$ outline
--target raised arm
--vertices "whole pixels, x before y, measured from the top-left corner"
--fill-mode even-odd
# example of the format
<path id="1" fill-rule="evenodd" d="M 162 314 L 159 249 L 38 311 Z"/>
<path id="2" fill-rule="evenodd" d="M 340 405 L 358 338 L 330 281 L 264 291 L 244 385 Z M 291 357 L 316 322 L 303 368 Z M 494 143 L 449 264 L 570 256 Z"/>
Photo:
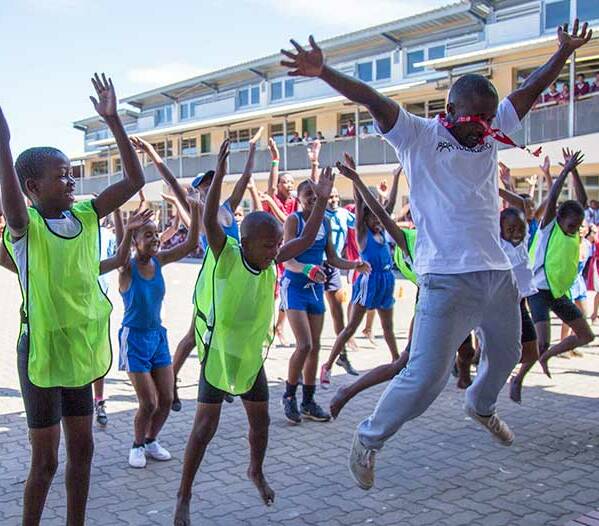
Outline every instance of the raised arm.
<path id="1" fill-rule="evenodd" d="M 26 232 L 28 226 L 29 220 L 25 199 L 16 173 L 14 167 L 12 155 L 10 148 L 10 132 L 8 124 L 0 107 L 0 183 L 2 207 L 6 220 L 7 226 L 13 239 L 17 239 L 23 236 Z"/>
<path id="2" fill-rule="evenodd" d="M 237 182 L 229 199 L 230 208 L 234 211 L 239 206 L 251 178 L 254 167 L 254 162 L 257 143 L 263 131 L 263 127 L 260 127 L 258 131 L 250 141 L 247 161 L 243 173 Z"/>
<path id="3" fill-rule="evenodd" d="M 399 179 L 403 169 L 400 164 L 393 172 L 393 179 L 387 202 L 385 208 L 388 214 L 392 215 L 395 208 L 397 202 L 397 198 L 399 187 Z"/>
<path id="4" fill-rule="evenodd" d="M 180 207 L 184 210 L 188 217 L 189 212 L 189 205 L 187 199 L 187 194 L 185 190 L 171 171 L 164 160 L 159 155 L 151 144 L 138 136 L 131 136 L 130 141 L 139 153 L 146 154 L 155 165 L 161 177 L 171 189 L 178 202 Z"/>
<path id="5" fill-rule="evenodd" d="M 203 219 L 204 231 L 206 235 L 208 244 L 213 253 L 215 258 L 219 256 L 226 242 L 226 235 L 218 219 L 222 186 L 226 171 L 226 164 L 229 153 L 229 140 L 225 139 L 220 148 L 215 173 L 210 188 L 206 197 L 203 214 Z"/>
<path id="6" fill-rule="evenodd" d="M 113 219 L 115 230 L 115 236 L 117 245 L 120 245 L 124 237 L 125 232 L 125 228 L 122 215 L 120 208 L 117 208 L 113 213 Z"/>
<path id="7" fill-rule="evenodd" d="M 161 193 L 162 198 L 173 206 L 179 216 L 181 223 L 183 223 L 186 228 L 190 228 L 191 223 L 191 219 L 189 211 L 189 204 L 185 207 L 181 204 L 178 198 L 172 195 L 168 194 Z M 187 203 L 187 195 L 185 198 Z"/>
<path id="8" fill-rule="evenodd" d="M 572 170 L 572 178 L 576 200 L 586 209 L 588 205 L 588 197 L 585 188 L 578 171 L 575 166 Z M 570 159 L 574 152 L 569 149 L 570 148 L 566 148 L 561 150 L 564 158 L 564 165 Z"/>
<path id="9" fill-rule="evenodd" d="M 279 173 L 279 166 L 280 158 L 278 148 L 273 138 L 269 138 L 268 144 L 268 148 L 270 152 L 271 156 L 271 167 L 268 180 L 268 184 L 267 191 L 268 195 L 272 196 L 276 194 L 277 190 L 278 179 Z"/>
<path id="10" fill-rule="evenodd" d="M 177 233 L 179 227 L 180 221 L 179 215 L 177 211 L 171 223 L 160 235 L 160 241 L 161 245 L 167 242 Z"/>
<path id="11" fill-rule="evenodd" d="M 510 205 L 524 211 L 526 208 L 526 199 L 517 194 L 507 189 L 499 188 L 499 196 Z"/>
<path id="12" fill-rule="evenodd" d="M 321 171 L 318 184 L 315 185 L 314 189 L 317 196 L 317 201 L 308 219 L 300 236 L 288 240 L 279 250 L 276 261 L 280 263 L 295 257 L 309 248 L 314 242 L 323 220 L 326 208 L 334 182 L 334 176 L 330 167 L 328 167 Z"/>
<path id="13" fill-rule="evenodd" d="M 253 177 L 251 177 L 247 185 L 247 188 L 249 192 L 252 204 L 252 211 L 259 211 L 262 209 L 260 195 L 258 191 Z"/>
<path id="14" fill-rule="evenodd" d="M 326 65 L 324 54 L 311 35 L 308 40 L 312 49 L 306 50 L 294 40 L 290 41 L 296 50 L 296 54 L 282 49 L 281 53 L 289 60 L 282 60 L 280 64 L 291 69 L 289 76 L 318 77 L 338 92 L 352 101 L 365 106 L 374 117 L 383 133 L 388 132 L 396 122 L 399 112 L 399 107 L 396 102 L 378 92 L 365 83 L 355 78 L 341 73 Z"/>
<path id="15" fill-rule="evenodd" d="M 568 33 L 568 23 L 557 28 L 558 49 L 543 66 L 536 69 L 525 81 L 520 87 L 508 96 L 514 107 L 520 120 L 528 113 L 539 96 L 557 77 L 574 51 L 589 41 L 592 36 L 592 30 L 587 31 L 588 25 L 585 21 L 579 33 L 579 20 L 575 19 L 572 32 Z"/>
<path id="16" fill-rule="evenodd" d="M 559 176 L 554 183 L 550 191 L 544 216 L 540 226 L 540 228 L 546 227 L 556 216 L 556 212 L 557 202 L 568 174 L 583 161 L 583 156 L 580 151 L 574 153 L 566 163 Z"/>
<path id="17" fill-rule="evenodd" d="M 266 193 L 262 194 L 259 194 L 261 201 L 268 204 L 269 208 L 272 213 L 274 217 L 282 223 L 286 223 L 285 222 L 288 216 L 278 205 L 271 196 Z"/>
<path id="18" fill-rule="evenodd" d="M 318 175 L 319 166 L 319 155 L 321 148 L 321 142 L 317 139 L 309 144 L 307 149 L 308 153 L 308 157 L 311 164 L 310 180 L 315 183 L 319 183 L 318 182 L 319 173 Z"/>
<path id="19" fill-rule="evenodd" d="M 355 187 L 359 192 L 372 212 L 378 217 L 387 232 L 404 253 L 408 252 L 405 236 L 397 224 L 393 220 L 376 198 L 371 193 L 361 179 L 359 175 L 352 166 L 356 166 L 353 160 L 348 154 L 345 154 L 345 164 L 337 162 L 337 167 L 340 173 L 352 181 Z"/>
<path id="20" fill-rule="evenodd" d="M 191 223 L 184 241 L 170 249 L 160 251 L 157 256 L 161 265 L 165 265 L 174 262 L 178 261 L 189 254 L 197 248 L 199 240 L 199 225 L 201 220 L 199 196 L 195 195 L 187 197 L 190 208 L 191 218 Z"/>
<path id="21" fill-rule="evenodd" d="M 99 99 L 92 96 L 90 98 L 97 112 L 104 120 L 110 129 L 117 145 L 122 164 L 123 179 L 105 188 L 94 201 L 94 206 L 100 218 L 109 214 L 129 200 L 135 193 L 141 190 L 145 183 L 143 171 L 141 165 L 133 147 L 130 142 L 117 111 L 117 100 L 113 84 L 111 79 L 102 74 L 102 79 L 96 74 L 91 80 Z"/>

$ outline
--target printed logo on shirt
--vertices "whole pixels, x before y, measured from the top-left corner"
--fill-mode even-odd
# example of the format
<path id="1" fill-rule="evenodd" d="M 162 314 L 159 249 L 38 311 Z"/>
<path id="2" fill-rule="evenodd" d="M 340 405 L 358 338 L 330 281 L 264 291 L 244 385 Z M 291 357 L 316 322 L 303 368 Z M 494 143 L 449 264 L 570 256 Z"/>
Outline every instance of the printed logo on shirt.
<path id="1" fill-rule="evenodd" d="M 492 148 L 491 143 L 486 143 L 479 145 L 474 148 L 471 148 L 460 145 L 456 145 L 451 143 L 447 141 L 440 141 L 437 145 L 436 150 L 438 152 L 448 151 L 449 152 L 456 150 L 464 151 L 472 153 L 480 153 Z"/>

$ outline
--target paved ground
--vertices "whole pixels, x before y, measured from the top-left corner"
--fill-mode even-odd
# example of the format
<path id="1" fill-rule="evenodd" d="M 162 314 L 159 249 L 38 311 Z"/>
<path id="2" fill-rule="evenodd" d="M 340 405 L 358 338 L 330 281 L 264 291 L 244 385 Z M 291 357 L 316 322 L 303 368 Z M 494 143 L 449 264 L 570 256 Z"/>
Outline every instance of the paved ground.
<path id="1" fill-rule="evenodd" d="M 595 508 L 599 500 L 599 352 L 591 347 L 582 359 L 553 361 L 554 380 L 544 378 L 536 367 L 531 374 L 523 406 L 514 405 L 503 392 L 498 407 L 517 434 L 512 448 L 502 448 L 465 418 L 461 410 L 462 394 L 451 384 L 425 415 L 406 426 L 377 457 L 376 488 L 366 493 L 355 487 L 347 471 L 346 458 L 355 425 L 370 412 L 383 388 L 376 388 L 353 401 L 337 421 L 327 424 L 306 423 L 292 429 L 284 421 L 279 404 L 281 384 L 290 350 L 278 348 L 272 351 L 266 365 L 271 384 L 271 436 L 265 471 L 278 496 L 274 507 L 266 509 L 244 475 L 248 458 L 245 417 L 240 402 L 225 406 L 220 426 L 197 479 L 193 504 L 194 524 L 211 525 L 425 525 L 561 525 Z M 136 398 L 125 374 L 113 368 L 107 379 L 110 419 L 107 429 L 97 431 L 88 520 L 89 525 L 172 525 L 172 512 L 185 444 L 195 411 L 197 359 L 190 359 L 182 378 L 183 412 L 170 416 L 160 440 L 174 454 L 171 463 L 150 463 L 145 470 L 131 470 L 126 465 Z M 4 366 L 0 371 L 0 525 L 18 525 L 29 456 L 25 421 L 16 378 L 14 347 L 16 339 L 18 294 L 15 279 L 0 270 L 0 288 L 5 299 L 0 306 L 4 326 L 0 338 L 0 357 Z M 191 287 L 198 267 L 180 263 L 166 270 L 168 289 L 164 313 L 172 347 L 186 329 L 191 313 Z M 43 525 L 65 524 L 64 470 L 62 464 L 49 496 Z M 364 347 L 351 358 L 362 371 L 389 358 L 381 340 L 376 349 L 359 340 Z M 397 303 L 397 336 L 404 340 L 414 292 L 408 286 Z M 330 348 L 332 331 L 327 322 L 323 344 L 325 351 Z M 118 325 L 122 311 L 120 301 L 115 301 L 114 326 Z M 334 386 L 350 381 L 345 375 L 334 376 Z M 321 402 L 327 402 L 331 392 L 317 394 Z"/>

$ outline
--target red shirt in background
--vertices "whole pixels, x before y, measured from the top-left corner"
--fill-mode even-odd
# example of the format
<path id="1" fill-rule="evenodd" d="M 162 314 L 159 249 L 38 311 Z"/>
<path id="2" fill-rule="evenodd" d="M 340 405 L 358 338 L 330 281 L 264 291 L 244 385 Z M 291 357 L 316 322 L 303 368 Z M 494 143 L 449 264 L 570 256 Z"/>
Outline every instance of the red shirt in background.
<path id="1" fill-rule="evenodd" d="M 348 228 L 348 231 L 345 250 L 346 250 L 345 256 L 347 260 L 354 261 L 360 259 L 359 246 L 358 247 L 356 228 Z M 355 204 L 350 204 L 345 207 L 350 212 L 355 214 L 355 210 L 356 208 Z"/>
<path id="2" fill-rule="evenodd" d="M 588 94 L 590 91 L 590 87 L 589 85 L 586 81 L 581 84 L 577 83 L 575 85 L 575 96 L 580 96 Z"/>
<path id="3" fill-rule="evenodd" d="M 294 212 L 298 210 L 298 199 L 291 196 L 284 201 L 281 200 L 277 194 L 273 194 L 272 198 L 280 209 L 287 215 L 289 215 Z M 269 204 L 265 202 L 263 205 L 263 211 L 267 212 L 273 215 L 274 214 Z"/>

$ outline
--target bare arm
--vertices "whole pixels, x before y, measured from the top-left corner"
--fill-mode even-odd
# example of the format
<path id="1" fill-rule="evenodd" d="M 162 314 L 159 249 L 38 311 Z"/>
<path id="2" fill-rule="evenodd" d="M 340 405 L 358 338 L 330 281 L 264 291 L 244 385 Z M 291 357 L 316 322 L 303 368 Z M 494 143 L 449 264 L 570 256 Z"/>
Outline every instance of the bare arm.
<path id="1" fill-rule="evenodd" d="M 544 216 L 540 226 L 540 228 L 546 227 L 556 216 L 556 212 L 557 202 L 568 174 L 579 164 L 582 162 L 583 158 L 580 151 L 573 154 L 571 158 L 566 162 L 564 167 L 558 178 L 554 183 L 550 191 Z"/>
<path id="2" fill-rule="evenodd" d="M 170 263 L 178 261 L 186 256 L 197 248 L 199 239 L 199 234 L 200 212 L 199 202 L 195 199 L 188 197 L 190 205 L 191 217 L 191 224 L 188 230 L 187 235 L 184 241 L 170 249 L 159 252 L 157 256 L 160 263 L 163 266 Z"/>
<path id="3" fill-rule="evenodd" d="M 117 233 L 117 241 L 119 245 L 115 255 L 100 262 L 100 274 L 104 274 L 116 269 L 123 269 L 128 268 L 129 264 L 132 241 L 135 230 L 143 226 L 152 220 L 153 214 L 152 210 L 148 209 L 143 210 L 140 209 L 131 216 L 123 232 L 120 232 L 120 240 Z M 122 219 L 119 208 L 114 212 L 115 218 L 118 210 L 120 219 L 121 227 L 123 228 Z"/>
<path id="4" fill-rule="evenodd" d="M 111 79 L 102 74 L 102 79 L 96 73 L 92 81 L 98 97 L 90 97 L 98 114 L 102 117 L 110 129 L 115 139 L 119 152 L 122 164 L 123 178 L 117 182 L 104 189 L 94 201 L 94 206 L 100 218 L 109 214 L 129 200 L 135 193 L 141 190 L 145 183 L 142 167 L 132 145 L 129 140 L 117 111 L 117 101 L 115 91 Z"/>
<path id="5" fill-rule="evenodd" d="M 190 228 L 191 223 L 191 219 L 189 211 L 189 204 L 187 207 L 183 207 L 180 202 L 178 198 L 176 198 L 171 195 L 161 194 L 161 197 L 166 201 L 170 203 L 175 209 L 180 219 L 181 223 L 183 223 L 186 228 Z"/>
<path id="6" fill-rule="evenodd" d="M 218 219 L 218 210 L 219 212 L 222 184 L 226 170 L 226 163 L 229 152 L 229 141 L 227 138 L 222 144 L 219 152 L 216 170 L 209 190 L 205 202 L 203 216 L 204 231 L 206 235 L 208 244 L 213 253 L 215 258 L 218 258 L 226 242 L 226 235 Z"/>
<path id="7" fill-rule="evenodd" d="M 586 209 L 588 205 L 588 199 L 584 184 L 583 184 L 576 166 L 572 168 L 572 178 L 576 199 L 582 206 Z M 567 148 L 563 148 L 562 152 L 564 160 L 564 165 L 571 158 L 574 152 Z"/>
<path id="8" fill-rule="evenodd" d="M 169 226 L 161 233 L 160 237 L 160 241 L 161 245 L 165 243 L 169 240 L 175 235 L 179 228 L 180 220 L 178 213 L 177 213 L 170 226 Z"/>
<path id="9" fill-rule="evenodd" d="M 387 213 L 392 214 L 395 208 L 397 202 L 397 198 L 399 186 L 399 179 L 403 169 L 400 165 L 399 167 L 394 170 L 393 175 L 393 179 L 391 189 L 390 189 L 387 203 L 385 207 Z"/>
<path id="10" fill-rule="evenodd" d="M 278 205 L 270 195 L 264 194 L 261 199 L 268 204 L 271 211 L 276 219 L 280 221 L 280 222 L 284 224 L 288 216 Z"/>
<path id="11" fill-rule="evenodd" d="M 254 167 L 254 162 L 257 143 L 263 131 L 263 127 L 260 127 L 258 131 L 250 141 L 249 144 L 249 149 L 247 161 L 242 175 L 237 182 L 229 199 L 229 203 L 233 211 L 239 206 L 251 178 Z"/>
<path id="12" fill-rule="evenodd" d="M 308 146 L 308 157 L 311 163 L 311 167 L 310 180 L 315 183 L 318 183 L 318 179 L 319 175 L 318 171 L 319 169 L 319 155 L 321 147 L 321 144 L 319 140 L 315 140 L 310 144 Z"/>
<path id="13" fill-rule="evenodd" d="M 124 237 L 125 229 L 123 221 L 122 213 L 119 207 L 113 213 L 113 218 L 115 230 L 115 236 L 117 245 L 120 245 Z"/>
<path id="14" fill-rule="evenodd" d="M 526 203 L 524 198 L 517 194 L 509 190 L 499 188 L 499 196 L 504 200 L 511 206 L 515 207 L 521 210 L 525 210 Z"/>
<path id="15" fill-rule="evenodd" d="M 309 248 L 314 242 L 323 220 L 330 193 L 332 189 L 334 181 L 334 176 L 330 167 L 326 167 L 322 172 L 319 178 L 319 183 L 315 186 L 315 190 L 317 197 L 317 201 L 313 208 L 300 236 L 292 239 L 288 239 L 285 243 L 279 250 L 276 260 L 279 263 L 295 257 Z M 287 222 L 285 227 L 287 230 Z M 295 229 L 292 233 L 295 234 Z"/>
<path id="16" fill-rule="evenodd" d="M 578 32 L 580 20 L 576 19 L 573 25 L 572 33 L 568 33 L 568 24 L 558 27 L 557 34 L 559 46 L 557 50 L 544 65 L 535 70 L 518 89 L 511 93 L 508 97 L 512 103 L 517 113 L 520 120 L 528 113 L 541 93 L 555 80 L 565 65 L 568 59 L 576 49 L 587 43 L 592 38 L 592 30 L 587 31 L 588 24 L 585 22 L 582 26 L 580 33 Z"/>
<path id="17" fill-rule="evenodd" d="M 279 173 L 279 163 L 280 159 L 279 152 L 277 146 L 275 142 L 272 138 L 269 138 L 268 145 L 269 150 L 271 154 L 271 167 L 268 180 L 268 184 L 267 191 L 268 195 L 272 196 L 276 194 L 277 190 L 278 179 Z"/>
<path id="18" fill-rule="evenodd" d="M 253 178 L 250 178 L 247 188 L 249 192 L 252 203 L 252 211 L 258 211 L 262 210 L 260 196 Z"/>
<path id="19" fill-rule="evenodd" d="M 352 101 L 365 106 L 374 117 L 383 133 L 387 132 L 394 126 L 399 114 L 399 107 L 396 102 L 378 92 L 365 83 L 355 78 L 341 73 L 326 65 L 324 54 L 311 35 L 309 41 L 311 49 L 307 51 L 292 38 L 291 43 L 296 48 L 296 54 L 281 49 L 281 53 L 289 59 L 281 61 L 281 65 L 291 68 L 290 76 L 318 77 L 338 92 Z"/>
<path id="20" fill-rule="evenodd" d="M 12 154 L 10 148 L 10 133 L 8 125 L 1 108 L 0 109 L 0 182 L 2 206 L 8 228 L 12 238 L 17 239 L 21 237 L 26 233 L 29 222 L 29 218 L 24 196 L 13 164 Z"/>

